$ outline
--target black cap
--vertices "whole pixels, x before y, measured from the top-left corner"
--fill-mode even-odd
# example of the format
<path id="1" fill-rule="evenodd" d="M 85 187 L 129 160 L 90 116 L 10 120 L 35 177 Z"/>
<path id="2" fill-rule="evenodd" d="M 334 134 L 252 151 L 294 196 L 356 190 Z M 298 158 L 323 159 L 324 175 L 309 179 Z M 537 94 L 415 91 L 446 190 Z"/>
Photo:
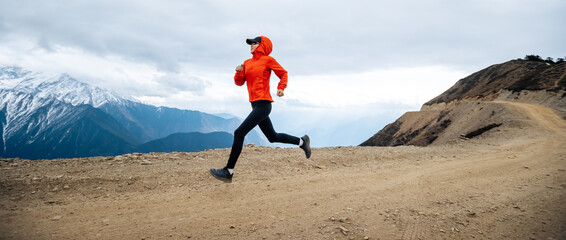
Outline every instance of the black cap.
<path id="1" fill-rule="evenodd" d="M 252 43 L 257 43 L 255 42 L 259 43 L 261 42 L 261 38 L 259 35 L 258 37 L 251 39 L 246 39 L 246 43 L 250 45 L 252 45 Z"/>

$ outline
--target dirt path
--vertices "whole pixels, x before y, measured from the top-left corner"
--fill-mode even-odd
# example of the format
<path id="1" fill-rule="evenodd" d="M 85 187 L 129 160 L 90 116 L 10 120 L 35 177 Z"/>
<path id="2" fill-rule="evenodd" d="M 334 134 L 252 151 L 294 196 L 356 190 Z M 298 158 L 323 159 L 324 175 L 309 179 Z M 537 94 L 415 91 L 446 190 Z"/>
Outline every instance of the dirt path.
<path id="1" fill-rule="evenodd" d="M 224 164 L 230 150 L 224 149 L 196 153 L 136 154 L 115 157 L 31 162 L 20 160 L 2 161 L 0 215 L 3 220 L 0 226 L 0 239 L 318 239 L 566 239 L 566 123 L 549 109 L 538 105 L 504 102 L 494 102 L 525 116 L 520 129 L 503 126 L 476 139 L 456 141 L 448 145 L 428 147 L 346 147 L 313 149 L 313 158 L 306 160 L 299 149 L 276 149 L 253 146 L 245 147 L 232 184 L 225 184 L 210 177 L 207 170 Z"/>

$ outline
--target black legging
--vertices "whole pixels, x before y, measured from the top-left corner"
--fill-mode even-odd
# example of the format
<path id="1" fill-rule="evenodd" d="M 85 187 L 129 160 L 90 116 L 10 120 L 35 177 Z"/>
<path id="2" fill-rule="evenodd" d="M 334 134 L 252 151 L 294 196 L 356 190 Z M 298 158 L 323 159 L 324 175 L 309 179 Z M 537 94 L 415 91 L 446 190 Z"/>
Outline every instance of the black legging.
<path id="1" fill-rule="evenodd" d="M 271 102 L 262 100 L 263 101 L 256 101 L 251 103 L 253 110 L 237 129 L 234 131 L 234 139 L 229 159 L 227 164 L 227 168 L 233 169 L 242 150 L 244 139 L 248 132 L 252 130 L 258 124 L 261 130 L 271 143 L 276 142 L 292 144 L 298 145 L 300 140 L 296 137 L 283 133 L 277 133 L 274 129 L 269 117 L 272 107 Z"/>

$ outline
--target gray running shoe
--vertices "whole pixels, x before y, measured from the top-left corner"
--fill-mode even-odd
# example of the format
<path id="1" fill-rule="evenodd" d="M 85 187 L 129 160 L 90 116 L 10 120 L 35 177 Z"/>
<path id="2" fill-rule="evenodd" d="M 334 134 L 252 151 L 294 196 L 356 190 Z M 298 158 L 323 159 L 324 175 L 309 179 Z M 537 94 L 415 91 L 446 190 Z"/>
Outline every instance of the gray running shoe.
<path id="1" fill-rule="evenodd" d="M 300 138 L 303 140 L 303 145 L 299 147 L 302 148 L 305 152 L 307 160 L 311 155 L 310 140 L 308 135 L 304 135 L 304 136 Z"/>
<path id="2" fill-rule="evenodd" d="M 232 182 L 232 178 L 233 174 L 230 174 L 227 168 L 225 166 L 224 168 L 218 169 L 210 169 L 210 173 L 216 178 L 219 180 L 230 183 Z"/>

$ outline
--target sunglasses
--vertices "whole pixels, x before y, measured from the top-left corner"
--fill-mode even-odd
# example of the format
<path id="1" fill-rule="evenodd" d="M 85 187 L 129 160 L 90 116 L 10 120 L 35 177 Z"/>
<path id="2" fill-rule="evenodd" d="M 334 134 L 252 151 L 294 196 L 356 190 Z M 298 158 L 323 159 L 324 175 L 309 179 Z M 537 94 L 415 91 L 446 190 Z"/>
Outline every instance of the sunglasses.
<path id="1" fill-rule="evenodd" d="M 251 45 L 255 45 L 260 43 L 259 42 L 252 42 Z"/>

